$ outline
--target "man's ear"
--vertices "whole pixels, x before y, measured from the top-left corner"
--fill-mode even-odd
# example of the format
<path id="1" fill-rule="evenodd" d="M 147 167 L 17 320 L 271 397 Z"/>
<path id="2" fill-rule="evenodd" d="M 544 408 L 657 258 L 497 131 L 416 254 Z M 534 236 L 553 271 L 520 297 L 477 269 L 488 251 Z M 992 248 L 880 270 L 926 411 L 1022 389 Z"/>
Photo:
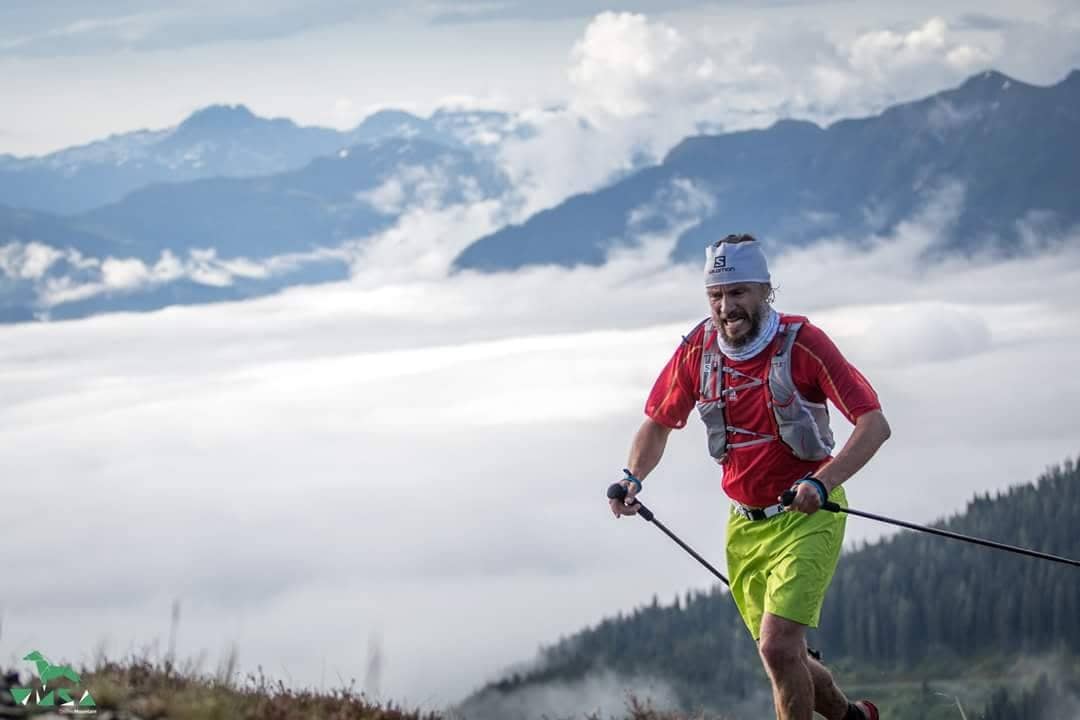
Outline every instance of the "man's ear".
<path id="1" fill-rule="evenodd" d="M 770 283 L 759 283 L 762 291 L 765 302 L 771 304 L 774 298 L 774 289 Z"/>

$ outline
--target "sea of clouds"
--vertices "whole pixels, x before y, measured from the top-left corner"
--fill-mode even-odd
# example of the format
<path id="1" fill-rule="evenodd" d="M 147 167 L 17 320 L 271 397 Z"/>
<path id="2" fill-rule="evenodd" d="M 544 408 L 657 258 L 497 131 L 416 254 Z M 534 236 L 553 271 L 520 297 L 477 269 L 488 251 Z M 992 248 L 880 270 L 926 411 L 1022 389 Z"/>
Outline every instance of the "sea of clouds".
<path id="1" fill-rule="evenodd" d="M 543 644 L 619 610 L 709 584 L 709 575 L 641 523 L 611 518 L 602 492 L 619 474 L 649 386 L 685 331 L 705 313 L 699 270 L 662 261 L 674 238 L 651 238 L 599 268 L 533 268 L 510 274 L 450 276 L 295 288 L 262 300 L 0 328 L 0 432 L 6 441 L 0 469 L 6 480 L 5 549 L 21 570 L 3 593 L 3 649 L 13 656 L 29 646 L 88 660 L 101 643 L 113 655 L 165 640 L 173 600 L 182 603 L 177 652 L 187 657 L 237 648 L 242 666 L 317 685 L 365 675 L 371 634 L 382 638 L 381 694 L 430 707 L 450 702 Z M 941 199 L 888 237 L 870 239 L 867 250 L 837 238 L 773 258 L 780 310 L 807 314 L 829 333 L 878 390 L 895 435 L 870 466 L 849 483 L 852 505 L 924 523 L 960 510 L 973 495 L 1032 480 L 1044 467 L 1074 454 L 1078 419 L 1065 400 L 1080 391 L 1080 377 L 1062 370 L 1080 362 L 1077 285 L 1080 269 L 1076 238 L 1064 238 L 1055 250 L 1003 260 L 927 261 L 923 252 L 963 201 L 960 188 L 943 188 Z M 672 441 L 646 492 L 652 506 L 685 539 L 721 567 L 725 501 L 695 422 Z M 879 536 L 886 528 L 852 520 L 848 543 Z"/>

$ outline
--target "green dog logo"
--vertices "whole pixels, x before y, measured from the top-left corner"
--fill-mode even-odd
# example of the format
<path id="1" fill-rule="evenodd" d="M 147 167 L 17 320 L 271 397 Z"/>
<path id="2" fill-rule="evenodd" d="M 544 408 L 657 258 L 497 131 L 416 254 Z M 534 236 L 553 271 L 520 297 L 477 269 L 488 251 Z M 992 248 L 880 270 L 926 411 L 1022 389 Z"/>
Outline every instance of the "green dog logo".
<path id="1" fill-rule="evenodd" d="M 34 663 L 43 690 L 48 691 L 46 695 L 40 696 L 31 688 L 11 688 L 10 691 L 16 703 L 20 705 L 28 705 L 31 696 L 35 696 L 35 705 L 54 708 L 58 703 L 63 707 L 75 707 L 76 703 L 67 688 L 48 689 L 49 684 L 58 679 L 65 679 L 77 684 L 81 682 L 79 674 L 69 665 L 54 665 L 41 653 L 35 650 L 26 655 L 23 659 Z M 77 705 L 80 709 L 96 708 L 96 704 L 89 692 L 85 690 Z"/>

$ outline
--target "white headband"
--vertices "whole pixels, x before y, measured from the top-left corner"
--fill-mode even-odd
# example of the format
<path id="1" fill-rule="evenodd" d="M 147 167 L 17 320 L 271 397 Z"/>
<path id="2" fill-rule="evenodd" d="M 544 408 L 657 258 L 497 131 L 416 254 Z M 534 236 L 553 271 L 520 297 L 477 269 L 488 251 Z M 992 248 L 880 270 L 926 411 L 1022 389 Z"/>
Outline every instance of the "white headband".
<path id="1" fill-rule="evenodd" d="M 706 249 L 706 259 L 704 273 L 706 287 L 750 282 L 771 283 L 766 258 L 757 241 L 747 241 L 736 243 L 728 243 L 721 241 L 709 245 Z"/>

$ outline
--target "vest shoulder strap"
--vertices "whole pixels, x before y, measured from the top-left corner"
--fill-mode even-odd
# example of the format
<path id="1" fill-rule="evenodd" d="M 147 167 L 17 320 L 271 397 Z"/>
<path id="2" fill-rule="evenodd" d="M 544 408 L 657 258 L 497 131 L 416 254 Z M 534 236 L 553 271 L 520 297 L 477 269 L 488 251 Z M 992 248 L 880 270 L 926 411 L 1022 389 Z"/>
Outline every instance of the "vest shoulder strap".
<path id="1" fill-rule="evenodd" d="M 683 343 L 687 345 L 691 344 L 690 338 L 700 329 L 701 329 L 709 322 L 710 318 L 705 318 L 696 325 L 685 335 L 681 336 Z M 707 333 L 703 332 L 702 337 L 702 343 L 704 342 L 704 338 Z"/>
<path id="2" fill-rule="evenodd" d="M 796 341 L 798 332 L 802 326 L 802 322 L 781 323 L 780 331 L 785 336 L 782 343 L 776 354 L 777 357 L 789 357 L 792 349 Z"/>

